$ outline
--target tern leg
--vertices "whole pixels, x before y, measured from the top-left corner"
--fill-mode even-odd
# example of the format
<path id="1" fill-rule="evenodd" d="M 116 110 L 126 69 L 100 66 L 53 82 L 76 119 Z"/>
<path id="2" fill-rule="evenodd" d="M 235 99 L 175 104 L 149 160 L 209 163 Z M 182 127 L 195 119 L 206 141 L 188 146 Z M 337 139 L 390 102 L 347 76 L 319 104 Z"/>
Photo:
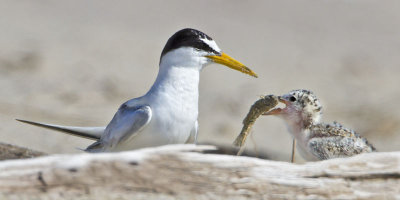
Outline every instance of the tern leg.
<path id="1" fill-rule="evenodd" d="M 293 139 L 292 146 L 292 152 L 291 159 L 291 163 L 295 163 L 295 158 L 296 144 L 296 139 Z"/>
<path id="2" fill-rule="evenodd" d="M 197 144 L 198 130 L 198 121 L 196 121 L 190 133 L 190 135 L 186 142 L 184 143 L 187 144 Z"/>

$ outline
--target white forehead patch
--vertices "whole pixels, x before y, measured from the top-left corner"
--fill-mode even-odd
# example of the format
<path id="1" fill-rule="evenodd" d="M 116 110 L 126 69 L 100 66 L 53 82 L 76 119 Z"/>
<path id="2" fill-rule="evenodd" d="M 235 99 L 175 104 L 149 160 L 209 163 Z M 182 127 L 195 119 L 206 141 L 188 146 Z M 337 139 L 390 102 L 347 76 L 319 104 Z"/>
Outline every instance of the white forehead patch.
<path id="1" fill-rule="evenodd" d="M 209 40 L 206 38 L 200 38 L 200 40 L 201 40 L 211 47 L 213 49 L 218 52 L 221 52 L 221 50 L 218 46 L 214 40 Z"/>

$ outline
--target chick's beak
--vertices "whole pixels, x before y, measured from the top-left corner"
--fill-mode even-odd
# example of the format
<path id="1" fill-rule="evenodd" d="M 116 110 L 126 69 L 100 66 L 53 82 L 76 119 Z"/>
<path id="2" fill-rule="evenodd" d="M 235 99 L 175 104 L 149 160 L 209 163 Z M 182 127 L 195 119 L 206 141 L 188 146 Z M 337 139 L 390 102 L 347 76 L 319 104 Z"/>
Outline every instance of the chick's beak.
<path id="1" fill-rule="evenodd" d="M 263 115 L 277 115 L 282 114 L 283 110 L 282 108 L 276 108 L 274 109 L 273 109 L 269 111 L 262 114 Z M 284 106 L 288 106 L 290 102 L 286 100 L 280 96 L 278 96 L 278 101 L 284 104 L 286 105 Z"/>
<path id="2" fill-rule="evenodd" d="M 278 101 L 285 104 L 287 107 L 290 103 L 291 102 L 285 99 L 281 96 L 278 96 Z"/>
<path id="3" fill-rule="evenodd" d="M 258 77 L 257 74 L 243 64 L 236 60 L 224 53 L 220 54 L 222 55 L 218 55 L 204 56 L 212 60 L 213 62 L 221 64 L 233 69 L 249 75 L 257 78 Z"/>

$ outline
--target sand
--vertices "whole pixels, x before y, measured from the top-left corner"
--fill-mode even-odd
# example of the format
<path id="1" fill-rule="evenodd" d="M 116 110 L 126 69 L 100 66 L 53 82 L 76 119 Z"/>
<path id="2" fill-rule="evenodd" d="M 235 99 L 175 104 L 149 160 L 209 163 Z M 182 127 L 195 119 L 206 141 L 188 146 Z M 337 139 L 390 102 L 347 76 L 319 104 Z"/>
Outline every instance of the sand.
<path id="1" fill-rule="evenodd" d="M 102 126 L 108 123 L 121 103 L 131 98 L 143 95 L 150 87 L 157 76 L 159 57 L 166 41 L 177 30 L 187 27 L 199 29 L 213 37 L 225 52 L 248 66 L 259 75 L 257 79 L 215 64 L 209 66 L 201 73 L 199 114 L 200 132 L 199 141 L 231 144 L 240 131 L 243 119 L 251 106 L 261 95 L 286 93 L 293 89 L 310 89 L 322 100 L 326 121 L 336 120 L 362 134 L 381 151 L 394 151 L 400 149 L 400 103 L 400 78 L 400 17 L 398 1 L 348 0 L 323 1 L 307 0 L 291 1 L 287 0 L 247 1 L 122 1 L 114 2 L 101 0 L 77 1 L 2 1 L 0 9 L 0 31 L 0 141 L 15 144 L 48 153 L 64 153 L 81 152 L 76 148 L 83 148 L 92 142 L 87 140 L 19 123 L 13 119 L 18 118 L 65 125 Z M 255 148 L 259 151 L 280 155 L 279 160 L 290 160 L 291 139 L 282 120 L 272 117 L 261 117 L 253 128 L 252 138 L 248 140 L 247 148 Z"/>

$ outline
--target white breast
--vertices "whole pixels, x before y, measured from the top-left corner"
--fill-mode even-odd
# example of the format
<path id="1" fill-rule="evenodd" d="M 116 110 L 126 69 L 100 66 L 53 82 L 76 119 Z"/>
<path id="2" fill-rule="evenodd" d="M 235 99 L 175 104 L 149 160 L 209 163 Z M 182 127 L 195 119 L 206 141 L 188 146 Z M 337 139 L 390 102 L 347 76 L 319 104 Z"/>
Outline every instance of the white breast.
<path id="1" fill-rule="evenodd" d="M 170 143 L 184 143 L 190 135 L 190 132 L 198 118 L 198 99 L 199 71 L 197 70 L 185 68 L 173 68 L 169 75 L 170 80 L 169 83 L 162 86 L 157 90 L 157 96 L 152 103 L 155 112 L 154 119 L 155 127 L 160 128 L 163 133 L 162 137 Z"/>
<path id="2" fill-rule="evenodd" d="M 208 59 L 204 57 L 204 53 L 191 48 L 187 48 L 183 47 L 169 52 L 162 57 L 160 64 L 159 72 L 156 80 L 149 92 L 141 98 L 141 103 L 149 105 L 152 110 L 152 118 L 150 122 L 140 133 L 133 137 L 125 144 L 119 146 L 118 148 L 134 149 L 153 146 L 157 146 L 169 144 L 185 143 L 189 139 L 191 132 L 195 127 L 198 116 L 199 80 L 200 72 L 205 65 L 208 64 Z"/>
<path id="3" fill-rule="evenodd" d="M 198 117 L 198 99 L 199 71 L 189 68 L 173 68 L 168 71 L 168 73 L 162 76 L 162 80 L 157 79 L 151 90 L 144 96 L 142 98 L 141 102 L 148 104 L 152 110 L 153 115 L 149 124 L 138 134 L 117 147 L 112 151 L 117 151 L 135 149 L 147 147 L 164 145 L 169 144 L 181 144 L 186 142 L 190 136 L 190 132 L 194 127 Z"/>

